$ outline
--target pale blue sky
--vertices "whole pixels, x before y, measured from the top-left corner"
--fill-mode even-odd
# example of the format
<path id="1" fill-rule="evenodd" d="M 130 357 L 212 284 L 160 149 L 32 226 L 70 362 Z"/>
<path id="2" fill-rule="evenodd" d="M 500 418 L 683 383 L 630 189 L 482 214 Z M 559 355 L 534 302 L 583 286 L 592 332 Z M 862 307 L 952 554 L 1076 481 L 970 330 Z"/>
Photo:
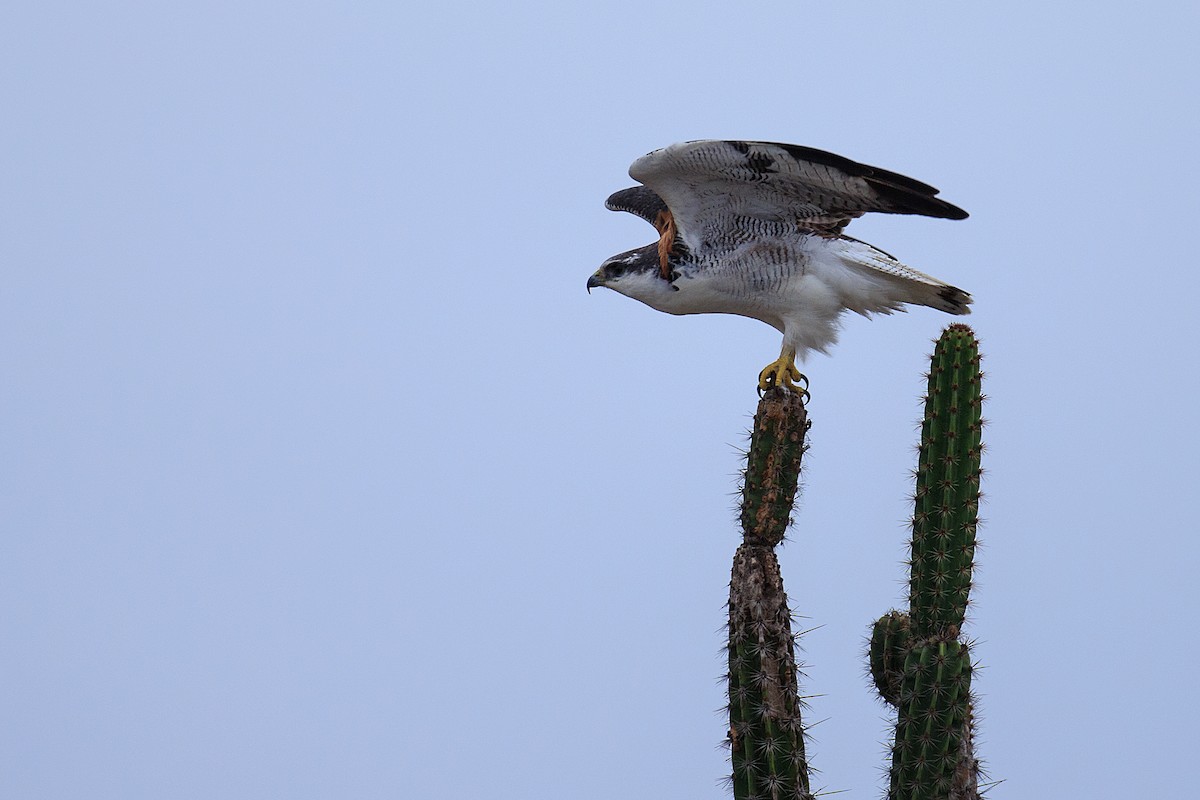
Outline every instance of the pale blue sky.
<path id="1" fill-rule="evenodd" d="M 0 797 L 51 798 L 723 798 L 721 624 L 736 530 L 732 495 L 758 370 L 778 353 L 779 334 L 753 320 L 669 316 L 583 283 L 605 257 L 652 241 L 644 222 L 602 209 L 634 158 L 679 139 L 742 137 L 818 146 L 930 182 L 973 215 L 965 222 L 889 217 L 856 221 L 851 233 L 973 293 L 990 394 L 984 542 L 971 634 L 978 638 L 981 752 L 1005 797 L 1176 797 L 1186 795 L 1196 746 L 1198 645 L 1184 630 L 1198 606 L 1195 521 L 1197 356 L 1198 14 L 1191 3 L 1094 4 L 1085 12 L 1023 1 L 983 10 L 962 4 L 802 3 L 413 4 L 409 3 L 44 3 L 8 10 L 0 27 L 0 337 Z M 872 321 L 850 318 L 833 357 L 810 360 L 813 427 L 796 527 L 781 554 L 787 588 L 804 625 L 818 786 L 878 797 L 889 722 L 864 677 L 863 641 L 873 620 L 903 599 L 906 514 L 925 354 L 948 316 L 925 309 Z"/>

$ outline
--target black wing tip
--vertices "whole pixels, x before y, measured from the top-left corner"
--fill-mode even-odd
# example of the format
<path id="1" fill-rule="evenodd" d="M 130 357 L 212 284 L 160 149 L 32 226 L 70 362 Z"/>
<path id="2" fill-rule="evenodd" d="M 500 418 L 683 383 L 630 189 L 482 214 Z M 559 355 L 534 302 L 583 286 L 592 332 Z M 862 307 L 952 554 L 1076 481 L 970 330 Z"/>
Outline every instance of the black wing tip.
<path id="1" fill-rule="evenodd" d="M 656 192 L 645 186 L 634 186 L 616 192 L 609 196 L 605 202 L 605 206 L 608 210 L 631 213 L 653 224 L 659 212 L 667 211 L 667 205 Z"/>
<path id="2" fill-rule="evenodd" d="M 967 211 L 943 200 L 939 198 L 929 197 L 930 202 L 924 205 L 922 210 L 915 212 L 928 216 L 953 220 L 962 220 L 967 219 L 969 215 Z"/>
<path id="3" fill-rule="evenodd" d="M 780 148 L 797 160 L 810 162 L 839 169 L 851 175 L 888 183 L 923 194 L 934 196 L 939 191 L 933 186 L 901 174 L 859 162 L 832 152 L 807 146 L 778 142 L 742 140 L 728 140 L 727 143 L 743 155 L 747 155 L 751 146 L 760 145 Z"/>
<path id="4" fill-rule="evenodd" d="M 608 210 L 617 211 L 628 211 L 642 192 L 638 191 L 646 188 L 638 185 L 612 193 L 605 201 L 605 206 Z"/>
<path id="5" fill-rule="evenodd" d="M 973 302 L 973 297 L 965 291 L 953 286 L 945 285 L 939 292 L 939 296 L 946 304 L 943 310 L 955 315 L 967 315 L 971 313 L 970 306 Z"/>
<path id="6" fill-rule="evenodd" d="M 932 188 L 930 192 L 919 191 L 891 180 L 885 180 L 872 175 L 862 175 L 875 191 L 881 202 L 881 207 L 874 210 L 886 213 L 911 214 L 953 220 L 962 220 L 970 217 L 967 211 L 936 196 L 937 190 Z"/>
<path id="7" fill-rule="evenodd" d="M 914 214 L 960 221 L 969 217 L 968 212 L 935 196 L 940 192 L 936 187 L 901 174 L 855 161 L 832 152 L 806 146 L 777 142 L 742 140 L 724 140 L 728 145 L 744 156 L 748 155 L 752 146 L 759 145 L 780 148 L 795 159 L 833 167 L 853 176 L 863 178 L 869 182 L 890 201 L 896 204 L 895 209 L 886 209 L 892 213 Z"/>

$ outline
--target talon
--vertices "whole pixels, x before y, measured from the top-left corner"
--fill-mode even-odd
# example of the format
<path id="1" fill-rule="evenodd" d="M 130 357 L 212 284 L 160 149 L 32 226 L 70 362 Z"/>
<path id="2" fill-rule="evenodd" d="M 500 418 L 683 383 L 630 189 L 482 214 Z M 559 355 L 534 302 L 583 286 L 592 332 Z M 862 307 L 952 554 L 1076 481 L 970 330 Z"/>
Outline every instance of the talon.
<path id="1" fill-rule="evenodd" d="M 765 367 L 760 373 L 758 390 L 760 394 L 772 388 L 782 388 L 795 393 L 799 395 L 803 401 L 807 401 L 811 396 L 808 390 L 809 382 L 808 378 L 798 370 L 794 362 L 794 351 L 784 347 L 779 359 Z"/>

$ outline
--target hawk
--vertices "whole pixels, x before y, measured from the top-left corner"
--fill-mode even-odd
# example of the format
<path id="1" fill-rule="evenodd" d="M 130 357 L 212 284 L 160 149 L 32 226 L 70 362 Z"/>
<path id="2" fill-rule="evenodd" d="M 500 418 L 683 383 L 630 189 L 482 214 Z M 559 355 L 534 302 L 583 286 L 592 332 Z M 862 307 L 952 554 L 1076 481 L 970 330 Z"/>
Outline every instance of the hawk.
<path id="1" fill-rule="evenodd" d="M 836 341 L 840 317 L 846 309 L 866 316 L 903 310 L 906 304 L 923 305 L 957 315 L 970 313 L 970 294 L 902 264 L 888 253 L 842 233 L 849 221 L 871 211 L 960 220 L 968 213 L 936 196 L 939 190 L 913 179 L 813 148 L 769 142 L 705 140 L 674 144 L 636 159 L 628 174 L 642 184 L 614 193 L 605 204 L 610 210 L 630 212 L 650 222 L 660 232 L 658 242 L 610 257 L 587 281 L 587 288 L 606 287 L 670 314 L 727 313 L 761 320 L 784 334 L 780 357 L 760 372 L 759 390 L 777 387 L 803 392 L 797 381 L 807 382 L 794 363 L 813 350 L 824 352 Z"/>

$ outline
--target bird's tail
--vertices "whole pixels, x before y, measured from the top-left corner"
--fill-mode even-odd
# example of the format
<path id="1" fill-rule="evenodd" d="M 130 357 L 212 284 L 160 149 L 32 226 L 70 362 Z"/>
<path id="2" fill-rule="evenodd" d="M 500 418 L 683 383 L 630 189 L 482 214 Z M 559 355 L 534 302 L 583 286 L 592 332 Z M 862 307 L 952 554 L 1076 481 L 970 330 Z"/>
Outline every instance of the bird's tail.
<path id="1" fill-rule="evenodd" d="M 862 303 L 847 303 L 852 310 L 865 314 L 876 312 L 888 313 L 901 309 L 904 304 L 923 305 L 957 315 L 969 314 L 973 298 L 965 291 L 905 265 L 889 254 L 864 242 L 843 236 L 838 240 L 840 257 L 864 280 L 861 295 Z"/>

